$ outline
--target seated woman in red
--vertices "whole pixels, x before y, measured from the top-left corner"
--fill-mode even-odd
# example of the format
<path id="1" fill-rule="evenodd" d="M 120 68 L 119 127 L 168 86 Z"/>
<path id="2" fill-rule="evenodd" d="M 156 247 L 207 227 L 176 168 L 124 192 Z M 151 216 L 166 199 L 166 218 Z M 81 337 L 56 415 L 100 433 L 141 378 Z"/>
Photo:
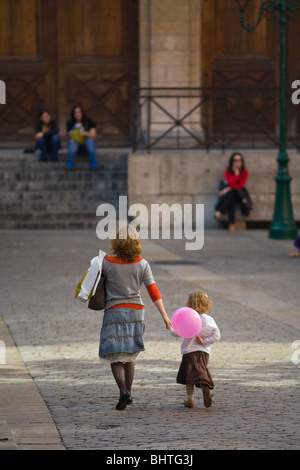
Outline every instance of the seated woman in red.
<path id="1" fill-rule="evenodd" d="M 234 231 L 235 229 L 235 213 L 237 205 L 241 204 L 241 209 L 244 215 L 249 215 L 251 208 L 251 201 L 248 193 L 245 187 L 248 179 L 249 173 L 245 166 L 243 155 L 239 153 L 233 153 L 230 158 L 228 166 L 225 171 L 225 179 L 222 183 L 222 188 L 220 189 L 218 202 L 216 207 L 215 217 L 218 221 L 222 214 L 228 212 L 229 218 L 229 230 Z"/>

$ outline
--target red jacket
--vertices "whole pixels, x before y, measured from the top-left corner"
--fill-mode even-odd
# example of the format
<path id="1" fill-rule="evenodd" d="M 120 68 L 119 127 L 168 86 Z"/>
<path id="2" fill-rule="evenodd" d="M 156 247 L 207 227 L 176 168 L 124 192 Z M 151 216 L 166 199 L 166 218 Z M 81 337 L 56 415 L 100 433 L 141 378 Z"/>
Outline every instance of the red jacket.
<path id="1" fill-rule="evenodd" d="M 240 175 L 236 175 L 227 169 L 225 171 L 225 177 L 228 184 L 232 189 L 241 189 L 245 186 L 248 179 L 249 173 L 247 169 L 244 169 Z"/>

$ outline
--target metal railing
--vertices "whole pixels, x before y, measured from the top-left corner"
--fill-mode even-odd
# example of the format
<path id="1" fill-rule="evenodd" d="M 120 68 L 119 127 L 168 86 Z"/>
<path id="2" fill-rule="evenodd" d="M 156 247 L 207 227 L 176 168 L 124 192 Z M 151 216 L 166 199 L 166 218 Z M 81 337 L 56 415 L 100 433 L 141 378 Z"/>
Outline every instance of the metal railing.
<path id="1" fill-rule="evenodd" d="M 145 149 L 149 151 L 167 149 L 204 149 L 208 151 L 213 148 L 225 150 L 232 148 L 277 148 L 279 144 L 278 126 L 279 88 L 248 87 L 250 88 L 140 88 L 139 93 L 139 107 L 135 117 L 134 136 L 134 150 Z M 289 102 L 288 107 L 288 128 L 287 143 L 290 148 L 300 149 L 300 108 Z"/>

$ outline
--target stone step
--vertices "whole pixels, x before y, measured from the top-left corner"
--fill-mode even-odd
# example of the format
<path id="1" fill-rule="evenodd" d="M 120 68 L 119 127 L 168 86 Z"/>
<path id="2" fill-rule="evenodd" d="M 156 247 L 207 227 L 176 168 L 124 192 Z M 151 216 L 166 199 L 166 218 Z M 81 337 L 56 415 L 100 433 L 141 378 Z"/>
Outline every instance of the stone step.
<path id="1" fill-rule="evenodd" d="M 14 163 L 18 164 L 22 163 L 26 163 L 35 164 L 43 166 L 55 166 L 60 165 L 64 166 L 67 160 L 67 152 L 61 152 L 58 162 L 53 162 L 49 160 L 45 162 L 40 162 L 39 159 L 38 152 L 34 153 L 23 153 L 20 149 L 13 151 L 8 150 L 10 149 L 0 149 L 0 165 L 8 163 L 9 164 Z M 128 153 L 130 153 L 131 149 L 120 150 L 116 150 L 112 152 L 111 151 L 97 152 L 97 159 L 100 166 L 102 162 L 107 162 L 117 165 L 127 160 Z M 75 168 L 81 167 L 88 168 L 89 160 L 87 156 L 83 155 L 79 155 L 75 161 Z"/>
<path id="2" fill-rule="evenodd" d="M 86 216 L 96 218 L 96 214 L 94 210 L 73 210 L 68 212 L 67 215 L 64 211 L 60 211 L 57 207 L 51 213 L 47 210 L 32 211 L 31 208 L 24 210 L 20 213 L 19 211 L 11 211 L 7 212 L 0 211 L 0 220 L 8 219 L 6 220 L 14 220 L 15 218 L 19 218 L 19 220 L 36 220 L 37 218 L 40 220 L 48 220 L 52 219 L 63 220 L 66 218 L 69 220 L 74 220 L 77 218 L 81 218 Z"/>
<path id="3" fill-rule="evenodd" d="M 0 212 L 0 229 L 68 229 L 66 228 L 73 229 L 88 228 L 96 230 L 97 225 L 101 218 L 95 216 L 95 211 L 86 211 L 69 211 L 67 214 L 63 212 L 51 212 L 47 211 L 41 212 L 36 212 L 32 211 L 28 212 L 22 211 L 21 213 L 17 212 L 12 212 L 4 214 Z"/>
<path id="4" fill-rule="evenodd" d="M 46 181 L 68 181 L 77 182 L 83 181 L 96 182 L 104 179 L 106 180 L 110 178 L 123 180 L 127 178 L 127 170 L 100 170 L 96 172 L 88 171 L 73 171 L 71 172 L 63 170 L 52 170 L 46 171 L 31 169 L 4 169 L 0 167 L 0 185 L 6 182 L 19 181 Z"/>
<path id="5" fill-rule="evenodd" d="M 95 201 L 88 201 L 84 200 L 71 201 L 67 202 L 50 202 L 36 201 L 24 203 L 20 202 L 14 202 L 6 203 L 0 201 L 0 216 L 11 213 L 19 213 L 23 212 L 28 213 L 31 211 L 36 212 L 41 212 L 46 211 L 52 213 L 66 213 L 67 216 L 70 211 L 78 210 L 83 211 L 94 211 L 94 215 L 97 208 L 103 201 L 99 200 Z M 105 199 L 105 203 L 111 204 L 115 207 L 119 201 L 115 198 L 116 199 Z"/>
<path id="6" fill-rule="evenodd" d="M 35 159 L 26 157 L 22 158 L 9 157 L 5 158 L 0 153 L 0 166 L 1 170 L 19 170 L 23 171 L 27 169 L 43 172 L 60 171 L 66 173 L 74 174 L 80 172 L 90 173 L 91 175 L 97 173 L 89 169 L 89 164 L 81 159 L 76 163 L 74 172 L 65 170 L 65 161 L 51 162 L 52 161 L 40 162 Z M 99 171 L 122 171 L 127 169 L 127 157 L 126 153 L 121 155 L 108 155 L 98 160 L 99 166 Z"/>
<path id="7" fill-rule="evenodd" d="M 127 195 L 127 154 L 121 151 L 120 153 L 103 155 L 99 158 L 99 171 L 91 171 L 88 167 L 88 159 L 76 161 L 76 170 L 67 172 L 64 167 L 65 161 L 53 162 L 36 162 L 36 156 L 30 155 L 16 155 L 12 158 L 6 158 L 5 153 L 0 155 L 0 229 L 41 228 L 95 228 L 99 219 L 96 215 L 96 208 L 103 203 L 111 204 L 117 209 L 119 201 L 119 195 Z"/>
<path id="8" fill-rule="evenodd" d="M 107 173 L 114 174 L 123 175 L 127 173 L 127 167 L 124 163 L 118 162 L 118 164 L 109 161 L 101 162 L 97 171 L 91 170 L 82 164 L 74 170 L 66 170 L 62 164 L 58 163 L 53 164 L 43 163 L 38 163 L 22 162 L 18 163 L 14 162 L 7 162 L 3 163 L 0 159 L 0 168 L 1 172 L 0 176 L 1 180 L 15 176 L 19 178 L 35 178 L 37 177 L 42 178 L 47 177 L 65 179 L 82 179 L 83 177 L 91 180 L 100 178 L 98 176 L 109 174 Z"/>
<path id="9" fill-rule="evenodd" d="M 8 220 L 2 221 L 0 218 L 0 230 L 24 230 L 22 229 L 35 230 L 37 229 L 42 230 L 48 230 L 78 229 L 96 229 L 97 225 L 97 221 L 85 217 L 83 218 L 79 218 L 75 220 L 67 220 L 69 219 L 61 220 L 53 219 L 47 220 Z"/>
<path id="10" fill-rule="evenodd" d="M 1 193 L 1 202 L 7 204 L 21 202 L 25 203 L 30 202 L 49 202 L 58 203 L 72 201 L 76 202 L 83 200 L 87 202 L 97 202 L 105 200 L 107 202 L 109 199 L 109 191 L 104 187 L 103 189 L 89 190 L 82 191 L 78 190 L 60 191 L 62 192 L 52 191 L 8 191 Z M 111 196 L 116 199 L 116 191 L 112 189 Z M 126 189 L 126 185 L 124 185 L 124 193 Z"/>
<path id="11" fill-rule="evenodd" d="M 40 191 L 57 191 L 61 192 L 70 191 L 74 191 L 83 192 L 92 190 L 120 192 L 126 190 L 127 186 L 127 180 L 114 180 L 109 179 L 105 180 L 100 180 L 92 183 L 87 181 L 73 182 L 75 181 L 15 181 L 2 183 L 1 187 L 1 191 L 10 192 L 18 192 L 31 191 L 35 192 Z"/>

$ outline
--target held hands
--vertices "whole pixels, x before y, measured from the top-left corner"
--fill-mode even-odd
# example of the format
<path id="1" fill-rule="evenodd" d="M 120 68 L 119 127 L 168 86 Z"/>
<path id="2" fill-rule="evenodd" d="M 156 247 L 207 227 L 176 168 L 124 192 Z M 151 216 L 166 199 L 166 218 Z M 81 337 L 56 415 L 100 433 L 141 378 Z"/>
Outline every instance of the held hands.
<path id="1" fill-rule="evenodd" d="M 171 319 L 170 321 L 169 317 L 164 317 L 163 319 L 166 326 L 166 329 L 170 330 L 172 326 Z"/>
<path id="2" fill-rule="evenodd" d="M 160 299 L 162 298 L 158 299 L 154 302 L 158 310 L 159 311 L 166 326 L 166 329 L 171 329 L 172 325 L 171 321 L 168 316 L 165 309 L 162 299 Z"/>

